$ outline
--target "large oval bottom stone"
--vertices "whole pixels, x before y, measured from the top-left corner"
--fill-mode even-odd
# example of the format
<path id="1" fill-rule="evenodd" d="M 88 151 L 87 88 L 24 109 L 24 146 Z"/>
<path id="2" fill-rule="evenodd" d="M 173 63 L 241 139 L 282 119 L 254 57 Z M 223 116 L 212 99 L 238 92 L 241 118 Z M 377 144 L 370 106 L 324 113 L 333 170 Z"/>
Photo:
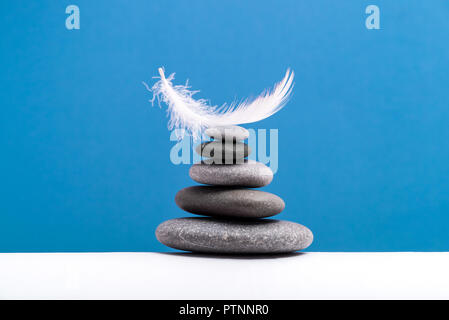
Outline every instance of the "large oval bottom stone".
<path id="1" fill-rule="evenodd" d="M 245 254 L 258 254 L 285 253 L 297 251 L 307 248 L 313 242 L 313 234 L 307 227 L 293 222 L 271 219 L 249 220 L 224 220 L 213 218 L 198 218 L 179 218 L 166 221 L 159 225 L 156 231 L 156 237 L 164 245 L 177 249 L 188 251 L 208 253 Z"/>

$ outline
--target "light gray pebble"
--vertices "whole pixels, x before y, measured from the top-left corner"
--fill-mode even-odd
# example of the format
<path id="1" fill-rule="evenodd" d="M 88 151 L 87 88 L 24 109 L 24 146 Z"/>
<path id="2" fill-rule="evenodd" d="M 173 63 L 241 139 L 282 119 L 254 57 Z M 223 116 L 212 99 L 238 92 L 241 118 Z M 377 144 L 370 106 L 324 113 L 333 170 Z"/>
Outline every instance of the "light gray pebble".
<path id="1" fill-rule="evenodd" d="M 231 141 L 234 139 L 238 141 L 247 139 L 249 136 L 249 131 L 246 129 L 242 127 L 238 126 L 216 126 L 218 127 L 213 127 L 206 129 L 205 134 L 212 138 L 213 139 L 217 140 L 221 140 L 230 139 Z"/>
<path id="2" fill-rule="evenodd" d="M 202 215 L 220 217 L 251 218 L 262 218 L 272 216 L 281 212 L 285 207 L 285 203 L 281 198 L 274 194 L 262 191 L 250 189 L 240 189 L 210 186 L 192 186 L 181 190 L 176 194 L 175 201 L 180 208 L 191 213 Z"/>
<path id="3" fill-rule="evenodd" d="M 199 183 L 212 185 L 227 186 L 252 187 L 262 187 L 267 185 L 273 180 L 273 173 L 270 168 L 263 164 L 252 160 L 247 160 L 243 163 L 233 164 L 213 164 L 197 163 L 192 166 L 189 171 L 190 178 Z"/>
<path id="4" fill-rule="evenodd" d="M 159 225 L 156 231 L 156 237 L 162 244 L 177 249 L 188 251 L 208 253 L 245 254 L 260 254 L 283 253 L 293 252 L 307 248 L 313 242 L 313 234 L 307 227 L 293 222 L 270 219 L 244 220 L 225 220 L 213 218 L 201 218 L 179 218 L 166 221 Z"/>

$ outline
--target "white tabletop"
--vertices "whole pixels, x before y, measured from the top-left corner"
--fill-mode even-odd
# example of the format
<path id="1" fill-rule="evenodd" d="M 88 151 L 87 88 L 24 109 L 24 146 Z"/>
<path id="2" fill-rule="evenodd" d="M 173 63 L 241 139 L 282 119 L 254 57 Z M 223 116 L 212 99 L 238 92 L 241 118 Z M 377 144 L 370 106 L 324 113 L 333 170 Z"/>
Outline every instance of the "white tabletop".
<path id="1" fill-rule="evenodd" d="M 255 257 L 211 257 L 188 254 L 157 253 L 0 253 L 0 299 L 434 299 L 449 298 L 449 253 L 322 253 L 314 252 L 288 256 L 259 258 Z"/>

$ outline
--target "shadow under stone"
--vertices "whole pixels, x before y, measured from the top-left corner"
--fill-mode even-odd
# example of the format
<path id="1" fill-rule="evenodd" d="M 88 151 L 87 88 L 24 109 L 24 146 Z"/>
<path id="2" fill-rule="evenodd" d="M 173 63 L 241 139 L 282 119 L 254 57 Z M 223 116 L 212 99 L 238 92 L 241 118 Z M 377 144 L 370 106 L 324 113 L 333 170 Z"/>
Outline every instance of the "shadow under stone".
<path id="1" fill-rule="evenodd" d="M 282 253 L 274 254 L 228 254 L 206 253 L 182 252 L 158 252 L 158 254 L 183 257 L 190 258 L 198 258 L 221 259 L 227 259 L 246 260 L 269 259 L 275 259 L 296 257 L 308 254 L 307 253 L 301 252 Z"/>

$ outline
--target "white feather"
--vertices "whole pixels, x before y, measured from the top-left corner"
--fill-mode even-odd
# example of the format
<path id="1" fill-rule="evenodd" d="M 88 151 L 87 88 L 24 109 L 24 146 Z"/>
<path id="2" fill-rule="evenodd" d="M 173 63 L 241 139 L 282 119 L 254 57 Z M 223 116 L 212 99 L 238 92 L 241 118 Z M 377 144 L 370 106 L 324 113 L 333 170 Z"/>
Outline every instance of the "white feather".
<path id="1" fill-rule="evenodd" d="M 173 85 L 174 73 L 166 78 L 163 68 L 159 68 L 160 80 L 155 83 L 151 89 L 144 83 L 148 90 L 153 93 L 152 104 L 157 98 L 160 106 L 161 102 L 166 103 L 168 107 L 167 111 L 169 119 L 169 129 L 178 128 L 183 129 L 192 135 L 194 139 L 199 138 L 203 130 L 209 127 L 236 125 L 255 122 L 269 117 L 281 109 L 286 103 L 292 91 L 294 74 L 289 68 L 282 81 L 276 84 L 272 90 L 266 90 L 254 100 L 246 100 L 239 104 L 224 105 L 220 107 L 209 105 L 206 100 L 202 99 L 195 100 L 191 97 L 199 91 L 190 91 L 187 82 L 186 85 Z"/>

